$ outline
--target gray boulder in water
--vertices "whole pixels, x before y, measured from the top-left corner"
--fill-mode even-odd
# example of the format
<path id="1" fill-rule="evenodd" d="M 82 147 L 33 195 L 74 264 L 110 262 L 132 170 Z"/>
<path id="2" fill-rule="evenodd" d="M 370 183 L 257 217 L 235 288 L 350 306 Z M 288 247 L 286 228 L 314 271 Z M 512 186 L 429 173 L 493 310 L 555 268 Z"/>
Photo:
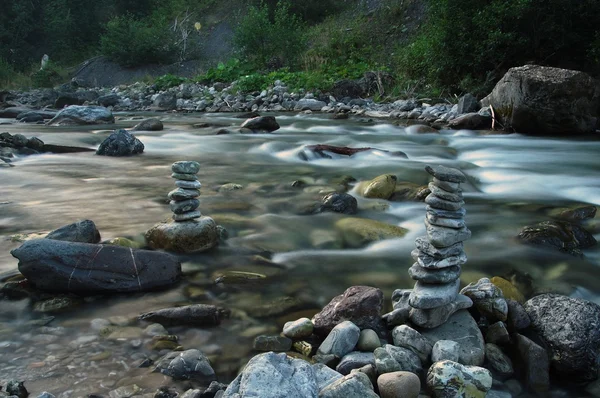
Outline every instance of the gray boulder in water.
<path id="1" fill-rule="evenodd" d="M 144 151 L 144 144 L 136 137 L 125 130 L 119 129 L 114 132 L 101 143 L 96 153 L 97 155 L 112 156 L 128 156 L 141 153 Z"/>
<path id="2" fill-rule="evenodd" d="M 521 67 L 511 68 L 497 84 L 491 93 L 482 100 L 482 106 L 486 107 L 492 105 L 495 115 L 501 124 L 507 128 L 511 128 L 522 134 L 541 134 L 545 135 L 560 134 L 579 134 L 594 133 L 596 126 L 596 120 L 600 103 L 600 84 L 588 74 L 578 71 L 533 65 L 526 65 Z"/>
<path id="3" fill-rule="evenodd" d="M 56 292 L 88 293 L 144 291 L 171 285 L 181 278 L 181 266 L 177 258 L 167 253 L 144 250 L 137 250 L 119 246 L 68 242 L 49 239 L 39 239 L 26 242 L 21 246 L 10 253 L 19 260 L 18 269 L 37 289 Z"/>
<path id="4" fill-rule="evenodd" d="M 115 122 L 114 116 L 111 111 L 104 107 L 98 106 L 87 106 L 71 105 L 60 111 L 55 117 L 50 120 L 47 124 L 52 126 L 73 125 L 105 124 L 111 124 Z"/>

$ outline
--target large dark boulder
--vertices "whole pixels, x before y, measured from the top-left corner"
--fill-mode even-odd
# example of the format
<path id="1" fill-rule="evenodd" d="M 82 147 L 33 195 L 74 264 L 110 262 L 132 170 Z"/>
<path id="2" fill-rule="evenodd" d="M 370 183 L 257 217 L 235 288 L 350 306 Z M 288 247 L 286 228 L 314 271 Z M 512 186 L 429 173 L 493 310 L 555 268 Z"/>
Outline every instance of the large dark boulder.
<path id="1" fill-rule="evenodd" d="M 112 106 L 119 104 L 120 100 L 119 96 L 116 94 L 108 94 L 98 97 L 97 100 L 98 104 L 105 107 Z"/>
<path id="2" fill-rule="evenodd" d="M 318 313 L 312 319 L 315 334 L 323 337 L 327 336 L 336 325 L 344 321 L 351 321 L 361 329 L 372 329 L 380 333 L 384 333 L 385 327 L 381 318 L 381 312 L 383 305 L 383 292 L 377 288 L 365 286 L 352 286 L 342 294 L 335 297 Z"/>
<path id="3" fill-rule="evenodd" d="M 90 220 L 83 220 L 59 228 L 49 233 L 45 238 L 50 239 L 65 241 L 85 243 L 99 243 L 101 239 L 100 234 L 94 222 Z"/>
<path id="4" fill-rule="evenodd" d="M 118 246 L 70 242 L 48 239 L 29 240 L 10 253 L 19 260 L 18 269 L 34 287 L 42 290 L 65 293 L 70 292 L 83 294 L 105 292 L 121 292 L 144 291 L 167 286 L 177 282 L 181 275 L 181 266 L 177 258 L 164 252 L 132 249 Z"/>
<path id="5" fill-rule="evenodd" d="M 335 98 L 340 99 L 345 97 L 356 98 L 361 97 L 365 95 L 365 87 L 356 80 L 343 79 L 334 83 L 332 90 L 332 94 L 333 94 Z"/>
<path id="6" fill-rule="evenodd" d="M 71 105 L 60 111 L 55 117 L 50 120 L 47 124 L 52 126 L 71 125 L 107 124 L 114 123 L 115 119 L 111 111 L 106 108 L 98 106 L 85 106 Z"/>
<path id="7" fill-rule="evenodd" d="M 571 223 L 567 221 L 545 221 L 535 225 L 524 227 L 517 237 L 522 243 L 538 246 L 553 248 L 566 253 L 577 256 L 583 256 L 581 249 L 585 249 L 594 246 L 597 242 L 593 235 L 578 224 Z"/>
<path id="8" fill-rule="evenodd" d="M 114 132 L 102 142 L 96 152 L 97 155 L 110 156 L 128 156 L 142 153 L 144 150 L 144 144 L 136 137 L 125 130 L 119 129 Z"/>
<path id="9" fill-rule="evenodd" d="M 482 106 L 492 105 L 498 120 L 505 128 L 512 129 L 523 134 L 541 134 L 545 135 L 582 134 L 591 133 L 595 131 L 600 101 L 600 83 L 587 74 L 579 71 L 531 65 L 511 68 L 497 84 L 491 93 L 482 100 Z"/>
<path id="10" fill-rule="evenodd" d="M 260 132 L 264 131 L 266 132 L 270 132 L 278 130 L 280 126 L 277 122 L 274 116 L 260 116 L 248 119 L 242 123 L 241 127 L 247 128 L 254 131 Z"/>
<path id="11" fill-rule="evenodd" d="M 531 325 L 545 344 L 550 352 L 551 369 L 558 378 L 574 383 L 589 382 L 597 379 L 600 368 L 600 306 L 588 301 L 555 294 L 542 294 L 527 301 L 524 306 L 531 320 Z"/>

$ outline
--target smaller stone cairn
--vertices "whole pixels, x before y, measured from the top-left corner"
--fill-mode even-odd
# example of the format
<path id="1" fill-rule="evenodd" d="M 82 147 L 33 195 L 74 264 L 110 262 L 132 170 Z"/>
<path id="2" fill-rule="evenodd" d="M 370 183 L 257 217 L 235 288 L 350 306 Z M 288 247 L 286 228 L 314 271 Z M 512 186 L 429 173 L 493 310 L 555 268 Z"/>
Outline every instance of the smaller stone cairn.
<path id="1" fill-rule="evenodd" d="M 202 214 L 198 209 L 200 203 L 197 198 L 200 194 L 201 183 L 197 179 L 197 174 L 200 168 L 200 163 L 193 161 L 179 161 L 172 164 L 171 168 L 172 172 L 171 177 L 175 179 L 175 184 L 177 188 L 168 193 L 168 197 L 170 200 L 170 210 L 174 213 L 172 217 L 176 222 L 186 221 L 200 218 Z"/>
<path id="2" fill-rule="evenodd" d="M 461 267 L 467 260 L 462 241 L 469 240 L 471 233 L 464 223 L 465 208 L 460 183 L 466 182 L 466 178 L 459 170 L 440 166 L 434 167 L 426 166 L 425 170 L 434 177 L 429 186 L 431 193 L 425 200 L 427 205 L 425 222 L 427 235 L 416 239 L 417 248 L 411 254 L 415 261 L 409 271 L 410 276 L 417 281 L 407 300 L 411 308 L 409 317 L 413 324 L 426 328 L 434 328 L 444 323 L 452 314 L 461 309 L 469 308 L 472 304 L 471 299 L 459 294 Z"/>

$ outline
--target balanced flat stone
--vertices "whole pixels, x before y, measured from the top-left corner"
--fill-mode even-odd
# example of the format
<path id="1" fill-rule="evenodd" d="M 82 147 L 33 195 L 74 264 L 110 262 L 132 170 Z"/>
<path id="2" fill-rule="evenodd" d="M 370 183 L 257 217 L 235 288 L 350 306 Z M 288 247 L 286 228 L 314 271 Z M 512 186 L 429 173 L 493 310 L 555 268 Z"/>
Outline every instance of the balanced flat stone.
<path id="1" fill-rule="evenodd" d="M 199 196 L 200 194 L 199 190 L 195 189 L 190 189 L 178 188 L 174 190 L 173 190 L 168 194 L 168 198 L 175 201 L 181 201 L 195 198 Z"/>
<path id="2" fill-rule="evenodd" d="M 452 315 L 462 309 L 470 308 L 473 304 L 472 300 L 466 296 L 459 294 L 455 300 L 450 303 L 440 307 L 426 310 L 414 308 L 411 309 L 409 313 L 409 319 L 413 324 L 423 328 L 434 328 L 439 326 L 446 322 Z"/>
<path id="3" fill-rule="evenodd" d="M 151 249 L 161 249 L 181 253 L 201 252 L 212 248 L 218 245 L 219 239 L 219 234 L 216 222 L 210 217 L 203 216 L 203 217 L 185 222 L 179 222 L 159 223 L 146 232 L 145 236 L 146 242 Z"/>
<path id="4" fill-rule="evenodd" d="M 194 211 L 199 207 L 200 201 L 194 198 L 195 199 L 189 199 L 181 201 L 173 201 L 175 200 L 170 201 L 170 208 L 173 213 L 178 214 L 182 214 L 188 212 Z"/>
<path id="5" fill-rule="evenodd" d="M 463 183 L 467 181 L 466 177 L 460 170 L 446 167 L 441 165 L 431 167 L 433 166 L 426 165 L 425 169 L 428 173 L 439 180 L 446 181 L 446 182 Z"/>
<path id="6" fill-rule="evenodd" d="M 456 229 L 448 228 L 432 225 L 426 220 L 425 221 L 426 229 L 428 238 L 430 243 L 436 247 L 448 247 L 459 242 L 465 241 L 471 237 L 471 231 L 465 227 L 460 229 Z"/>
<path id="7" fill-rule="evenodd" d="M 410 306 L 414 308 L 425 309 L 437 308 L 450 303 L 455 300 L 458 294 L 458 290 L 460 285 L 460 280 L 458 279 L 450 284 L 428 284 L 418 281 L 415 283 L 414 288 L 410 296 L 409 301 Z"/>
<path id="8" fill-rule="evenodd" d="M 442 259 L 453 256 L 460 256 L 464 251 L 464 246 L 462 242 L 457 243 L 447 247 L 439 248 L 432 245 L 428 240 L 427 236 L 416 237 L 415 241 L 416 247 L 422 252 L 437 259 Z"/>
<path id="9" fill-rule="evenodd" d="M 201 212 L 198 210 L 194 211 L 188 212 L 181 214 L 173 214 L 172 218 L 173 218 L 174 221 L 185 221 L 192 220 L 198 218 L 202 216 Z"/>
<path id="10" fill-rule="evenodd" d="M 432 194 L 442 199 L 454 202 L 461 202 L 463 199 L 462 191 L 459 190 L 455 193 L 450 193 L 438 187 L 432 183 L 428 183 L 430 184 L 428 186 Z"/>
<path id="11" fill-rule="evenodd" d="M 445 210 L 457 211 L 464 205 L 464 201 L 454 202 L 442 199 L 438 197 L 433 194 L 429 194 L 425 199 L 425 203 L 429 205 L 434 208 Z"/>
<path id="12" fill-rule="evenodd" d="M 434 208 L 430 206 L 426 206 L 426 213 L 434 215 L 438 217 L 457 219 L 462 219 L 464 218 L 466 214 L 466 210 L 464 208 L 460 208 L 460 209 L 455 211 L 451 211 L 440 209 Z"/>
<path id="13" fill-rule="evenodd" d="M 175 183 L 176 186 L 181 188 L 188 189 L 199 189 L 201 188 L 201 184 L 198 180 L 193 181 L 185 180 L 176 180 Z"/>
<path id="14" fill-rule="evenodd" d="M 432 183 L 434 185 L 448 192 L 453 193 L 457 192 L 460 186 L 460 183 L 444 181 L 440 180 L 436 178 L 433 178 Z"/>
<path id="15" fill-rule="evenodd" d="M 459 219 L 445 218 L 436 216 L 429 213 L 427 213 L 426 218 L 429 223 L 433 225 L 450 228 L 456 229 L 460 229 L 466 226 L 465 220 Z"/>
<path id="16" fill-rule="evenodd" d="M 133 249 L 119 246 L 70 242 L 47 239 L 39 239 L 26 242 L 10 253 L 19 260 L 19 270 L 29 281 L 32 285 L 41 290 L 65 293 L 69 292 L 85 294 L 103 292 L 121 292 L 144 291 L 171 285 L 181 278 L 181 266 L 177 258 L 167 253 L 155 251 Z"/>
<path id="17" fill-rule="evenodd" d="M 429 269 L 421 267 L 417 262 L 411 267 L 409 269 L 409 274 L 412 279 L 424 282 L 430 284 L 444 284 L 453 282 L 460 277 L 461 270 L 460 266 L 455 266 L 439 269 Z"/>
<path id="18" fill-rule="evenodd" d="M 455 256 L 449 256 L 445 258 L 437 258 L 425 253 L 418 249 L 416 249 L 411 252 L 411 255 L 416 262 L 422 267 L 430 269 L 440 269 L 455 266 L 459 266 L 467 262 L 467 257 L 464 251 Z"/>
<path id="19" fill-rule="evenodd" d="M 172 173 L 170 177 L 178 180 L 193 181 L 197 181 L 197 175 L 195 174 L 175 173 Z"/>
<path id="20" fill-rule="evenodd" d="M 192 161 L 177 161 L 179 162 L 174 162 L 171 167 L 172 172 L 177 173 L 192 174 L 196 174 L 198 173 L 200 169 L 200 165 L 198 162 Z"/>

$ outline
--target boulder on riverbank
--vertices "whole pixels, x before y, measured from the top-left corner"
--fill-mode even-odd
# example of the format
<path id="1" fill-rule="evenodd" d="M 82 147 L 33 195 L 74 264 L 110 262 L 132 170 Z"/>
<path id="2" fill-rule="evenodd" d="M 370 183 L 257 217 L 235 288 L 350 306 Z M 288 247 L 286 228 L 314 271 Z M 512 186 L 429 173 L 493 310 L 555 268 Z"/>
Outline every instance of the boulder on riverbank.
<path id="1" fill-rule="evenodd" d="M 115 122 L 115 119 L 111 111 L 106 108 L 99 106 L 86 106 L 72 105 L 65 108 L 61 111 L 53 118 L 46 123 L 51 126 L 76 125 L 105 124 L 111 124 Z"/>
<path id="2" fill-rule="evenodd" d="M 62 293 L 69 292 L 85 294 L 103 292 L 122 292 L 145 291 L 170 285 L 178 281 L 181 276 L 181 266 L 177 258 L 167 253 L 144 250 L 137 250 L 117 246 L 71 242 L 49 239 L 39 239 L 26 242 L 18 248 L 11 251 L 11 254 L 19 260 L 19 271 L 38 289 Z"/>
<path id="3" fill-rule="evenodd" d="M 527 65 L 521 67 L 511 68 L 497 84 L 491 93 L 481 101 L 483 106 L 492 106 L 498 121 L 506 128 L 525 134 L 559 135 L 564 134 L 570 135 L 591 133 L 595 132 L 600 102 L 600 83 L 584 72 L 534 65 Z"/>

